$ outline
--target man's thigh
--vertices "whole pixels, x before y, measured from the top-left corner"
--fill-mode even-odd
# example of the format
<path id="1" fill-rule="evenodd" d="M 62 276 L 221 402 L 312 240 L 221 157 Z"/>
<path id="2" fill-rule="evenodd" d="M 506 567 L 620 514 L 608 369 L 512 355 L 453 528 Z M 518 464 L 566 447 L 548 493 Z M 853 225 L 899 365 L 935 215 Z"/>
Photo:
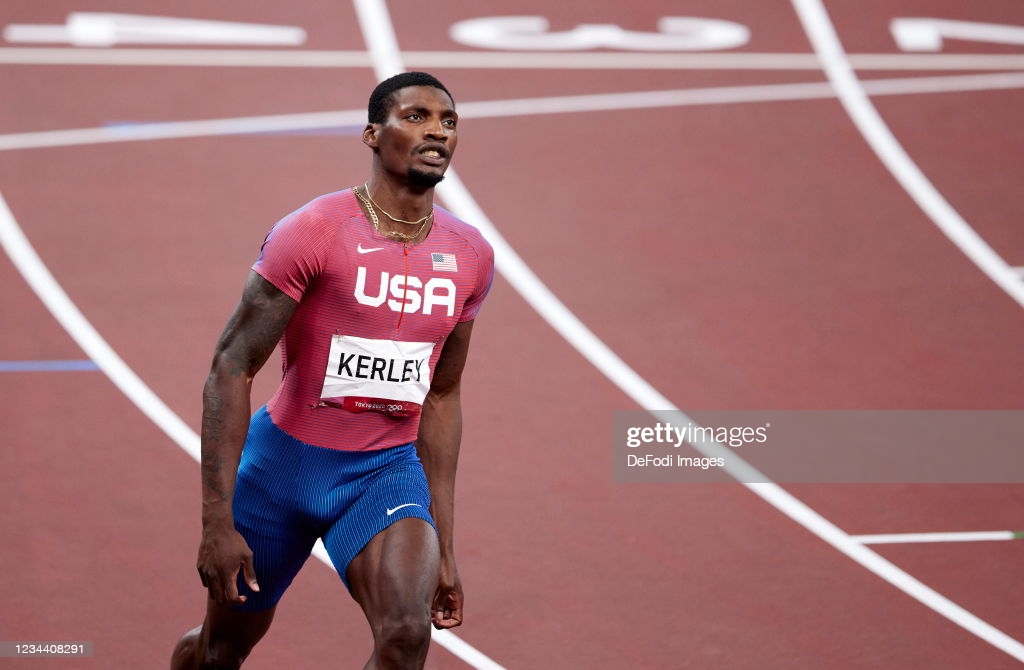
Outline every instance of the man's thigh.
<path id="1" fill-rule="evenodd" d="M 353 597 L 361 606 L 372 623 L 383 617 L 421 616 L 429 620 L 431 604 L 438 584 L 439 560 L 439 548 L 436 530 L 423 519 L 412 517 L 397 521 L 375 536 L 349 564 L 347 572 L 349 587 Z"/>
<path id="2" fill-rule="evenodd" d="M 253 418 L 239 467 L 232 504 L 236 530 L 244 537 L 253 553 L 253 561 L 260 592 L 249 590 L 241 571 L 238 576 L 239 593 L 246 596 L 246 603 L 232 606 L 236 611 L 255 612 L 274 607 L 309 556 L 316 539 L 316 533 L 303 518 L 301 506 L 296 504 L 297 494 L 295 490 L 300 461 L 295 441 L 274 425 L 264 410 L 260 410 Z"/>
<path id="3" fill-rule="evenodd" d="M 424 473 L 413 447 L 396 449 L 389 458 L 389 463 L 378 471 L 368 475 L 359 495 L 323 534 L 324 545 L 347 588 L 353 593 L 351 565 L 358 556 L 366 554 L 374 556 L 376 561 L 397 551 L 402 553 L 411 552 L 419 558 L 429 560 L 437 554 L 437 538 L 433 520 L 430 514 L 430 490 Z M 406 529 L 390 534 L 390 528 L 408 520 L 415 520 L 417 530 L 412 537 L 406 537 Z M 401 541 L 392 546 L 391 535 Z M 403 529 L 409 524 L 402 523 Z"/>

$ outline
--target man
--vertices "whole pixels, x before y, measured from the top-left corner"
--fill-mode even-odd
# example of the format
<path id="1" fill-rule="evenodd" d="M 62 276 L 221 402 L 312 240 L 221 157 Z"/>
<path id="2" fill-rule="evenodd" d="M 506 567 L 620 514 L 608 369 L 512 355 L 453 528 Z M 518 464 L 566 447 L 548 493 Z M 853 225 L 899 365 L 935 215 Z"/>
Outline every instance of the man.
<path id="1" fill-rule="evenodd" d="M 341 578 L 363 610 L 373 632 L 374 649 L 366 668 L 422 668 L 429 644 L 430 627 L 451 628 L 462 622 L 463 594 L 453 554 L 454 481 L 461 434 L 460 383 L 474 320 L 493 279 L 493 251 L 478 231 L 433 205 L 434 186 L 443 179 L 457 144 L 457 116 L 452 96 L 434 76 L 404 72 L 380 84 L 371 95 L 363 141 L 372 151 L 372 175 L 365 184 L 316 199 L 279 221 L 266 237 L 237 307 L 219 340 L 204 391 L 202 430 L 202 535 L 197 566 L 209 596 L 205 621 L 177 642 L 171 668 L 237 668 L 269 628 L 278 600 L 310 553 L 316 539 L 321 537 Z M 281 340 L 284 378 L 273 398 L 250 418 L 250 382 Z"/>

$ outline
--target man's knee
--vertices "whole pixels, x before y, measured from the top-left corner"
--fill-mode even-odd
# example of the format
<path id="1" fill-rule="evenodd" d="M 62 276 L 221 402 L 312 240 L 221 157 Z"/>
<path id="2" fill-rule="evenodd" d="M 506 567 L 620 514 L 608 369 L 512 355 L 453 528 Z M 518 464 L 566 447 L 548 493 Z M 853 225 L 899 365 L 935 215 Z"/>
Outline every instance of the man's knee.
<path id="1" fill-rule="evenodd" d="M 257 613 L 235 613 L 226 608 L 214 605 L 211 600 L 211 607 L 204 625 L 190 631 L 178 642 L 172 661 L 172 670 L 237 670 L 269 627 L 273 614 L 273 610 Z"/>
<path id="2" fill-rule="evenodd" d="M 197 655 L 197 651 L 202 630 L 202 625 L 189 631 L 182 636 L 177 643 L 172 653 L 171 666 L 171 670 L 195 670 L 198 662 Z"/>
<path id="3" fill-rule="evenodd" d="M 171 666 L 172 670 L 238 670 L 252 648 L 241 647 L 232 641 L 227 639 L 211 640 L 205 633 L 204 627 L 199 627 L 187 633 L 180 639 L 173 653 Z"/>
<path id="4" fill-rule="evenodd" d="M 239 645 L 229 640 L 215 640 L 211 639 L 205 649 L 200 651 L 200 660 L 198 666 L 199 670 L 238 670 L 251 651 L 251 647 L 247 648 Z"/>
<path id="5" fill-rule="evenodd" d="M 216 615 L 207 620 L 210 625 L 204 646 L 200 650 L 200 658 L 199 669 L 204 670 L 235 670 L 239 668 L 257 643 L 267 631 L 272 620 L 273 610 L 251 613 L 230 612 L 218 607 Z"/>
<path id="6" fill-rule="evenodd" d="M 247 612 L 237 611 L 227 606 L 216 604 L 214 600 L 209 600 L 207 614 L 197 646 L 197 667 L 201 670 L 237 670 L 270 627 L 274 614 L 274 608 L 255 612 Z"/>
<path id="7" fill-rule="evenodd" d="M 423 613 L 417 613 L 396 614 L 387 616 L 380 622 L 377 638 L 377 646 L 387 654 L 395 654 L 403 656 L 418 656 L 425 652 L 430 643 L 430 621 L 429 612 Z"/>

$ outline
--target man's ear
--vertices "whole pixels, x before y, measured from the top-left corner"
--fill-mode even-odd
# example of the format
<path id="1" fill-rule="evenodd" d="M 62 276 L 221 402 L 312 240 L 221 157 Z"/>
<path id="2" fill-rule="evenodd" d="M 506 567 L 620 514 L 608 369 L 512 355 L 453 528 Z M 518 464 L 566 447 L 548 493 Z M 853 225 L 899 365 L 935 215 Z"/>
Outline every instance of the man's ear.
<path id="1" fill-rule="evenodd" d="M 365 126 L 362 136 L 363 143 L 372 148 L 377 148 L 378 140 L 378 124 L 374 124 L 370 123 Z"/>

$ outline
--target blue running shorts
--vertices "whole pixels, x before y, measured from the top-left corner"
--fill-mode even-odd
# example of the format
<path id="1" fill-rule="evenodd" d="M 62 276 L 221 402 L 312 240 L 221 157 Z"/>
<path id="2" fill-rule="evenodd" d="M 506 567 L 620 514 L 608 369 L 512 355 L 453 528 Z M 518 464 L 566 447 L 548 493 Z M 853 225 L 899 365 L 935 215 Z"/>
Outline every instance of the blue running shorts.
<path id="1" fill-rule="evenodd" d="M 312 551 L 315 541 L 320 537 L 345 587 L 351 589 L 346 576 L 348 565 L 374 536 L 399 519 L 410 517 L 422 518 L 437 529 L 429 513 L 430 495 L 427 481 L 413 444 L 372 451 L 347 451 L 307 445 L 275 426 L 264 406 L 253 415 L 241 458 L 233 500 L 234 525 L 252 548 L 259 592 L 250 591 L 239 572 L 239 592 L 248 599 L 234 608 L 243 611 L 259 611 L 275 606 Z"/>

